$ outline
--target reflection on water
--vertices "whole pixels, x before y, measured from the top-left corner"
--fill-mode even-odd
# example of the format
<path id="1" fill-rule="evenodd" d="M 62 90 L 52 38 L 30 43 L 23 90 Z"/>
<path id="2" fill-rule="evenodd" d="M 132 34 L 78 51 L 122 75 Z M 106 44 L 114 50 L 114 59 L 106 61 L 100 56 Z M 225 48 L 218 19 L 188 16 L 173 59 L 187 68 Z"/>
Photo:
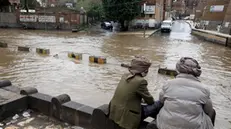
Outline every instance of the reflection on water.
<path id="1" fill-rule="evenodd" d="M 173 30 L 171 34 L 157 34 L 150 38 L 144 39 L 140 37 L 130 36 L 121 36 L 109 33 L 102 33 L 92 34 L 48 31 L 4 30 L 0 28 L 0 40 L 9 43 L 10 47 L 6 49 L 0 48 L 0 79 L 10 79 L 15 86 L 24 87 L 30 86 L 35 87 L 41 92 L 53 95 L 57 95 L 65 93 L 69 94 L 73 100 L 96 107 L 105 103 L 108 103 L 113 93 L 122 74 L 128 71 L 124 68 L 120 67 L 120 63 L 129 63 L 130 59 L 135 55 L 143 55 L 151 59 L 153 64 L 148 75 L 149 89 L 156 99 L 158 98 L 158 93 L 162 85 L 171 78 L 156 74 L 159 65 L 174 68 L 177 60 L 183 56 L 189 56 L 195 58 L 200 62 L 203 69 L 203 73 L 201 79 L 203 83 L 207 84 L 211 92 L 211 96 L 218 113 L 218 122 L 217 126 L 227 124 L 227 121 L 231 120 L 231 110 L 230 94 L 231 88 L 230 84 L 231 76 L 231 49 L 202 41 L 190 35 L 190 30 L 188 25 L 182 22 L 178 22 L 173 25 Z M 88 55 L 106 56 L 108 60 L 108 64 L 102 65 L 88 63 Z M 67 57 L 67 53 L 71 51 L 85 54 L 82 61 L 75 61 Z M 51 49 L 51 56 L 40 56 L 35 53 L 35 47 L 47 48 Z M 15 45 L 28 46 L 32 47 L 30 53 L 19 52 L 15 49 Z M 53 57 L 56 53 L 59 57 Z"/>

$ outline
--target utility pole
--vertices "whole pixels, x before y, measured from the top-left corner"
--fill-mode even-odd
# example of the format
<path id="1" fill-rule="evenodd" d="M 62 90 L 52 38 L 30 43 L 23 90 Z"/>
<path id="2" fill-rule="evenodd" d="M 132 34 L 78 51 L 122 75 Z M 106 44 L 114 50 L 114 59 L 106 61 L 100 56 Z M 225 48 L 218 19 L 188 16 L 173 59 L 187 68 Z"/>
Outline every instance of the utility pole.
<path id="1" fill-rule="evenodd" d="M 44 22 L 45 26 L 44 26 L 46 31 L 47 27 L 46 22 L 46 20 L 45 16 L 46 18 L 46 12 L 45 8 L 46 10 L 46 5 L 45 0 L 43 4 L 44 12 Z"/>
<path id="2" fill-rule="evenodd" d="M 145 39 L 146 33 L 145 35 L 146 31 L 145 29 L 146 27 L 145 23 L 146 19 L 145 13 L 146 9 L 146 3 L 148 2 L 145 2 L 143 6 L 144 16 L 144 21 L 143 25 L 144 31 L 143 36 Z"/>

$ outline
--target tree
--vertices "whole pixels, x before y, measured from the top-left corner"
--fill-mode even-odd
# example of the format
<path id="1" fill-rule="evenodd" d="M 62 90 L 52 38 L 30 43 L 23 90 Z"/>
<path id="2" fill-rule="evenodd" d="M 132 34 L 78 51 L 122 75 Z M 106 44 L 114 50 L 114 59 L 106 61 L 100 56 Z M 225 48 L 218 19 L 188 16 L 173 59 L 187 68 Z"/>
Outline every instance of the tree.
<path id="1" fill-rule="evenodd" d="M 28 11 L 30 9 L 34 9 L 39 6 L 40 6 L 40 3 L 36 0 L 20 0 L 22 7 L 22 8 L 27 10 Z"/>
<path id="2" fill-rule="evenodd" d="M 103 8 L 101 3 L 97 2 L 91 2 L 89 7 L 87 11 L 87 15 L 90 17 L 97 17 L 98 19 L 102 17 L 103 15 Z"/>
<path id="3" fill-rule="evenodd" d="M 121 30 L 124 31 L 128 30 L 128 24 L 133 19 L 140 14 L 141 6 L 140 7 L 141 0 L 102 0 L 103 2 L 103 6 L 105 14 L 105 15 L 108 20 L 119 21 L 121 25 Z M 127 24 L 125 24 L 126 22 Z"/>
<path id="4" fill-rule="evenodd" d="M 0 12 L 2 12 L 3 11 L 5 6 L 9 6 L 10 4 L 11 3 L 7 0 L 0 0 Z"/>

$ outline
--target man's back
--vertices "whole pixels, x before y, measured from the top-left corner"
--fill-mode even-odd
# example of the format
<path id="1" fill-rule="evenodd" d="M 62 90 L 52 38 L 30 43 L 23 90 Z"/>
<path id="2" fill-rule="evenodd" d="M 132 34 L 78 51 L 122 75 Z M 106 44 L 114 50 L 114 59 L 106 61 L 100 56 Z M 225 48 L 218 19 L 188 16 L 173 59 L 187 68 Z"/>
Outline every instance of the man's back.
<path id="1" fill-rule="evenodd" d="M 140 96 L 137 92 L 143 81 L 147 82 L 146 81 L 144 78 L 138 75 L 128 81 L 126 80 L 127 78 L 130 74 L 126 74 L 122 76 L 121 80 L 118 85 L 116 89 L 115 93 L 111 101 L 110 108 L 110 116 L 109 114 L 110 119 L 114 120 L 117 124 L 126 129 L 134 129 L 138 128 L 141 118 L 141 102 L 142 96 Z"/>
<path id="2" fill-rule="evenodd" d="M 209 98 L 209 91 L 205 89 L 199 81 L 194 80 L 194 76 L 190 76 L 192 77 L 191 79 L 187 78 L 184 78 L 184 74 L 181 79 L 181 77 L 173 80 L 169 82 L 166 86 L 163 87 L 163 97 L 159 99 L 164 99 L 164 106 L 159 113 L 157 122 L 160 129 L 192 129 L 190 128 L 197 129 L 212 129 L 213 127 L 211 122 L 209 116 L 207 116 L 203 110 L 203 109 L 202 105 L 206 104 Z"/>

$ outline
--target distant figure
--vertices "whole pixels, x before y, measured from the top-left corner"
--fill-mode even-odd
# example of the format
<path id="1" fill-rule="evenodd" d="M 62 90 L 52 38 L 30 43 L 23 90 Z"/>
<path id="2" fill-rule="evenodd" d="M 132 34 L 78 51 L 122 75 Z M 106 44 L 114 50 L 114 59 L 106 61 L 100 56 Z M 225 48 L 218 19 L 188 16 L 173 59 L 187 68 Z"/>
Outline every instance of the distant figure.
<path id="1" fill-rule="evenodd" d="M 203 28 L 205 31 L 206 29 L 206 25 L 204 23 Z"/>
<path id="2" fill-rule="evenodd" d="M 221 28 L 221 24 L 218 24 L 217 27 L 217 31 L 220 32 Z"/>
<path id="3" fill-rule="evenodd" d="M 59 58 L 58 54 L 56 54 L 52 57 Z"/>
<path id="4" fill-rule="evenodd" d="M 161 92 L 159 96 L 159 100 L 164 104 L 163 108 L 160 111 L 157 117 L 157 123 L 158 129 L 214 129 L 213 125 L 215 120 L 215 114 L 216 116 L 215 110 L 213 110 L 212 102 L 210 98 L 210 91 L 202 84 L 198 78 L 202 74 L 201 68 L 199 64 L 195 59 L 187 57 L 183 57 L 178 61 L 176 65 L 176 69 L 179 74 L 177 75 L 176 79 L 170 81 L 163 87 Z"/>
<path id="5" fill-rule="evenodd" d="M 129 72 L 128 74 L 124 74 L 121 79 L 117 87 L 113 97 L 110 103 L 110 109 L 109 118 L 112 120 L 121 127 L 125 129 L 138 129 L 140 124 L 142 120 L 149 116 L 156 117 L 159 111 L 162 106 L 160 102 L 158 101 L 154 102 L 154 100 L 152 96 L 149 92 L 147 87 L 148 83 L 144 78 L 148 73 L 150 65 L 151 67 L 151 62 L 145 58 L 143 57 L 137 57 L 131 61 L 131 65 L 130 66 L 126 65 L 123 64 L 123 66 L 128 68 Z M 146 105 L 141 105 L 142 99 L 146 102 Z"/>
<path id="6" fill-rule="evenodd" d="M 199 23 L 196 23 L 195 28 L 198 29 L 199 29 Z"/>

